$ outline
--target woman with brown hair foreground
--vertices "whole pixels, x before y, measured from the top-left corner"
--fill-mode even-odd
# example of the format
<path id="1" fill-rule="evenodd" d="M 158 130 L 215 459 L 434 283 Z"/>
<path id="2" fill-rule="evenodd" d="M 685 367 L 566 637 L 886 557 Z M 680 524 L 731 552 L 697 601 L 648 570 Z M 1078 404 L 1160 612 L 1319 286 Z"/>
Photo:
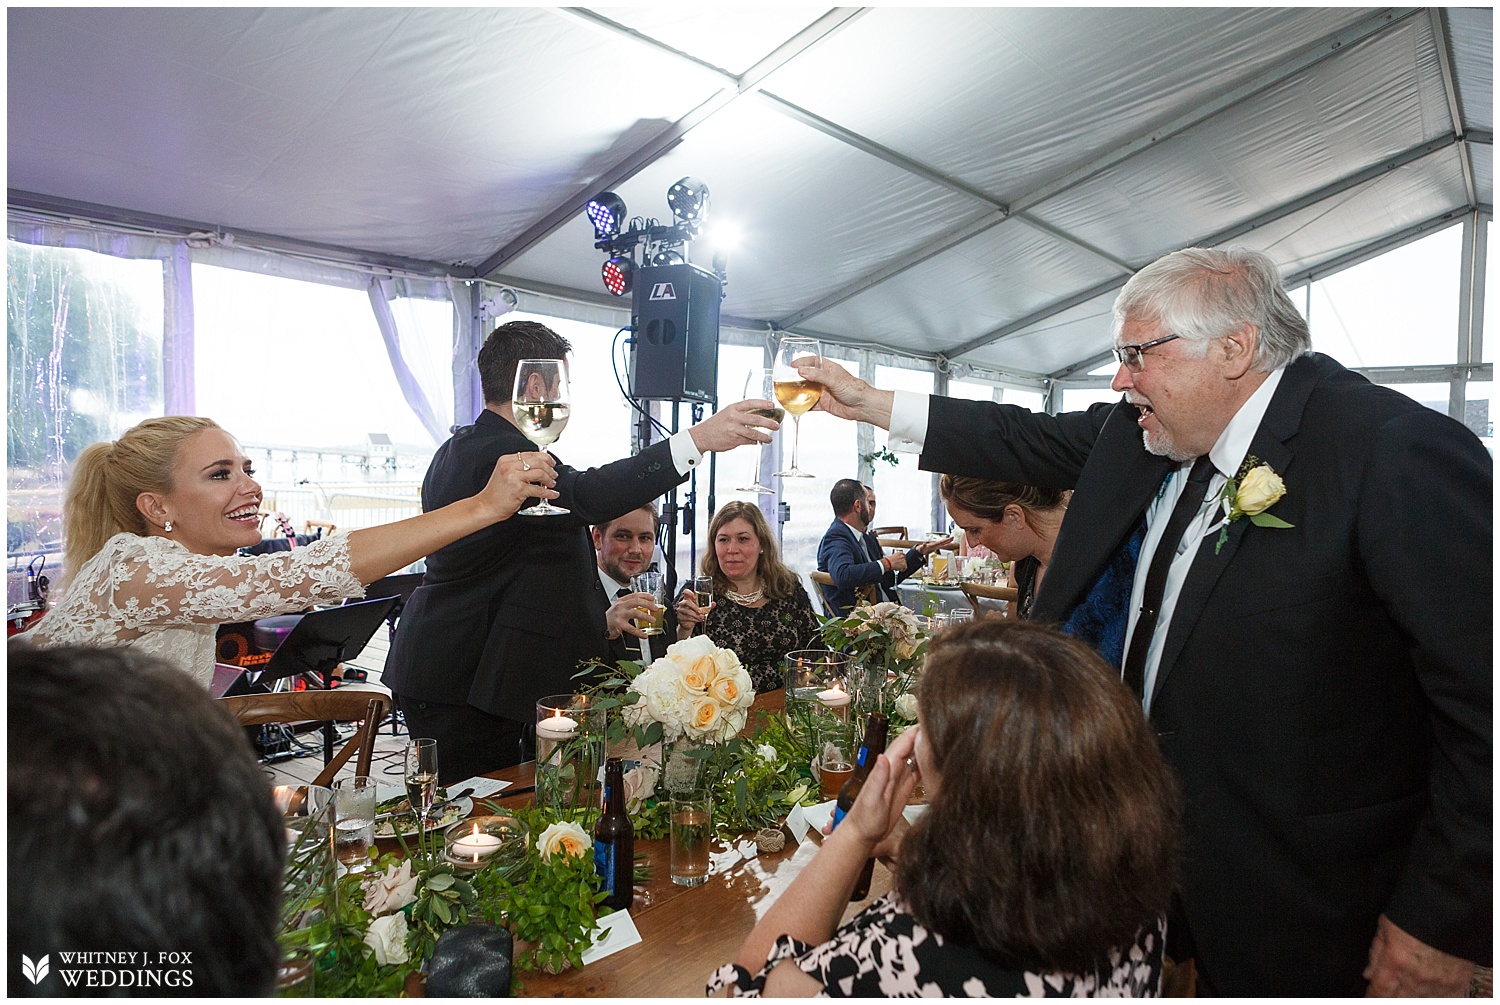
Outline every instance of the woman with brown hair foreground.
<path id="1" fill-rule="evenodd" d="M 1090 648 L 1049 628 L 1022 622 L 984 619 L 947 628 L 932 640 L 918 696 L 922 719 L 879 758 L 852 810 L 746 940 L 734 962 L 714 973 L 709 992 L 754 995 L 902 996 L 907 995 L 1153 995 L 1159 992 L 1166 908 L 1174 885 L 1178 806 L 1175 787 L 1136 699 Z M 871 855 L 890 863 L 895 877 L 892 891 L 835 931 L 859 871 Z M 900 814 L 919 776 L 930 798 L 928 810 L 908 830 Z"/>

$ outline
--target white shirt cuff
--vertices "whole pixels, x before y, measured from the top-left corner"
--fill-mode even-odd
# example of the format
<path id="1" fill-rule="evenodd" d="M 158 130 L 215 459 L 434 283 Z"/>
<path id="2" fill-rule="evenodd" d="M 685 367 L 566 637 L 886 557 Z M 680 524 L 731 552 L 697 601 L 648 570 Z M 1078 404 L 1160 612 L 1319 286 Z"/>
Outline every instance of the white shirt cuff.
<path id="1" fill-rule="evenodd" d="M 686 475 L 700 464 L 705 455 L 698 450 L 687 429 L 672 435 L 669 439 L 670 448 L 674 464 L 678 473 L 682 475 Z"/>
<path id="2" fill-rule="evenodd" d="M 928 426 L 929 396 L 909 391 L 894 390 L 888 444 L 890 449 L 897 452 L 922 453 Z"/>

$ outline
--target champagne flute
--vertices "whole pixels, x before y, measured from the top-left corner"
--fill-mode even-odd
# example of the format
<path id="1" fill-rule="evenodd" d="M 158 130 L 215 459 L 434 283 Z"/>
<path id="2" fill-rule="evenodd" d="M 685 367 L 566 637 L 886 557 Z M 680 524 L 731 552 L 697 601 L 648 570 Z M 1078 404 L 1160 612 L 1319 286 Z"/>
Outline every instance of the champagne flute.
<path id="1" fill-rule="evenodd" d="M 800 437 L 800 416 L 815 407 L 823 392 L 823 385 L 804 379 L 793 365 L 793 361 L 808 356 L 821 357 L 819 342 L 799 337 L 787 337 L 782 340 L 778 349 L 773 375 L 775 397 L 794 418 L 794 437 L 791 466 L 788 470 L 774 473 L 776 477 L 810 478 L 815 476 L 798 468 L 798 449 Z"/>
<path id="2" fill-rule="evenodd" d="M 776 400 L 775 390 L 774 371 L 770 369 L 758 368 L 750 370 L 746 379 L 742 400 L 755 399 Z M 762 453 L 771 444 L 765 444 L 756 454 L 756 464 L 751 485 L 735 489 L 738 491 L 774 495 L 776 490 L 761 484 L 759 476 Z M 755 413 L 774 419 L 779 422 L 783 422 L 785 413 L 781 406 L 768 409 L 755 409 Z"/>
<path id="3" fill-rule="evenodd" d="M 709 576 L 702 576 L 691 579 L 689 587 L 693 594 L 695 603 L 705 613 L 705 618 L 714 605 L 713 594 L 713 578 Z M 706 631 L 706 620 L 698 624 L 693 634 L 700 634 Z"/>
<path id="4" fill-rule="evenodd" d="M 555 441 L 567 425 L 570 413 L 570 399 L 566 366 L 562 359 L 523 359 L 518 362 L 513 393 L 513 413 L 516 425 L 539 449 L 545 449 Z M 550 516 L 570 513 L 567 509 L 550 505 L 545 499 L 540 499 L 537 504 L 519 511 L 519 515 L 534 516 Z"/>
<path id="5" fill-rule="evenodd" d="M 407 745 L 405 760 L 405 784 L 409 803 L 413 811 L 418 815 L 420 824 L 419 847 L 425 847 L 425 833 L 431 808 L 434 804 L 438 783 L 437 739 L 415 738 Z"/>

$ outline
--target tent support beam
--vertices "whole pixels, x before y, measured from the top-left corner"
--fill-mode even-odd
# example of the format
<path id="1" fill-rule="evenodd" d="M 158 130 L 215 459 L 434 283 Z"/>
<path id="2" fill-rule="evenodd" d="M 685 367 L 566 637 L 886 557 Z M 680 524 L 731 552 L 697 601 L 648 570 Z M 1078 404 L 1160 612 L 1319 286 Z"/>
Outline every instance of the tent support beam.
<path id="1" fill-rule="evenodd" d="M 1267 211 L 1239 224 L 1193 241 L 1182 246 L 1213 246 L 1238 237 L 1396 170 L 1458 142 L 1457 136 L 1449 135 L 1417 146 Z M 1056 314 L 1123 286 L 1129 277 L 1116 277 L 1060 300 L 1037 311 L 999 327 L 980 337 L 947 350 L 945 354 L 950 358 L 955 358 L 1008 337 Z M 1293 286 L 1300 284 L 1287 281 L 1286 285 Z"/>
<path id="2" fill-rule="evenodd" d="M 429 278 L 453 277 L 460 279 L 473 278 L 472 270 L 442 263 L 308 241 L 217 224 L 128 210 L 116 207 L 8 188 L 7 196 L 8 206 L 49 216 L 80 218 L 97 224 L 111 224 L 185 238 L 195 234 L 223 237 L 232 235 L 234 244 L 259 250 L 285 252 L 331 263 L 359 267 L 371 272 L 383 269 Z"/>
<path id="3" fill-rule="evenodd" d="M 1457 83 L 1451 52 L 1446 12 L 1439 7 L 1428 8 L 1428 15 L 1432 30 L 1453 132 L 1462 141 L 1466 136 L 1465 124 L 1458 101 Z M 1458 150 L 1469 207 L 1475 207 L 1478 203 L 1471 154 L 1467 144 L 1461 142 Z"/>
<path id="4" fill-rule="evenodd" d="M 1489 213 L 1483 206 L 1476 214 L 1459 207 L 1310 267 L 1282 276 L 1283 289 L 1292 290 L 1347 269 L 1452 225 L 1457 219 Z M 1048 375 L 1052 380 L 1068 382 L 1069 387 L 1092 386 L 1107 386 L 1106 378 L 1091 378 L 1089 383 L 1077 383 L 1077 376 L 1104 364 L 1112 358 L 1110 350 L 1104 350 Z M 1449 380 L 1448 376 L 1429 377 L 1423 376 L 1420 381 L 1432 379 Z M 1412 368 L 1389 368 L 1393 373 Z M 1366 368 L 1360 372 L 1371 372 L 1382 368 Z M 1401 382 L 1394 379 L 1387 381 L 1382 378 L 1382 382 Z M 1416 377 L 1404 382 L 1418 382 Z M 1091 381 L 1106 380 L 1103 384 Z M 1482 288 L 1479 295 L 1482 302 Z"/>
<path id="5" fill-rule="evenodd" d="M 953 189 L 986 200 L 995 210 L 904 255 L 782 319 L 778 325 L 789 328 L 831 308 L 1011 218 L 1019 218 L 1058 239 L 1077 246 L 1130 273 L 1130 264 L 1072 235 L 1042 223 L 1026 211 L 1157 144 L 1236 105 L 1342 51 L 1345 47 L 1379 34 L 1419 12 L 1420 8 L 1387 9 L 1314 43 L 1288 59 L 1267 68 L 1210 101 L 1071 170 L 1007 204 L 997 198 L 970 190 L 968 186 Z M 810 126 L 902 167 L 902 163 L 868 148 L 879 145 L 828 122 L 825 130 L 820 123 L 827 122 L 769 94 L 771 106 Z"/>
<path id="6" fill-rule="evenodd" d="M 622 184 L 673 149 L 689 132 L 742 96 L 757 88 L 767 77 L 810 50 L 862 13 L 864 8 L 834 8 L 795 35 L 734 80 L 733 84 L 715 93 L 613 167 L 596 177 L 577 193 L 547 213 L 520 235 L 499 249 L 475 269 L 476 276 L 486 277 L 555 232 L 582 210 L 594 195 Z M 645 38 L 640 34 L 590 12 L 589 21 L 609 30 L 618 30 L 637 41 Z M 660 49 L 681 55 L 678 51 L 653 42 Z"/>

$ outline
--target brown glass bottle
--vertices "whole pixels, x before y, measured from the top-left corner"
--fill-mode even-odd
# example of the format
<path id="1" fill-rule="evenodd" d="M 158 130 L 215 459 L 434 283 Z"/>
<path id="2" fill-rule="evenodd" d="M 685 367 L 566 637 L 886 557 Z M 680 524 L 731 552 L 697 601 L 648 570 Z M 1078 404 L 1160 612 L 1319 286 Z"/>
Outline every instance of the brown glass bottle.
<path id="1" fill-rule="evenodd" d="M 608 758 L 605 768 L 605 787 L 603 811 L 594 830 L 595 867 L 600 889 L 607 894 L 602 905 L 618 910 L 629 909 L 633 903 L 633 826 L 626 811 L 623 778 L 623 766 L 620 758 Z"/>
<path id="2" fill-rule="evenodd" d="M 833 816 L 833 826 L 837 827 L 843 818 L 853 806 L 876 759 L 886 750 L 888 727 L 888 717 L 881 713 L 872 711 L 868 719 L 853 774 L 840 790 Z M 869 858 L 857 880 L 850 898 L 851 902 L 864 900 L 869 893 L 875 859 Z"/>

